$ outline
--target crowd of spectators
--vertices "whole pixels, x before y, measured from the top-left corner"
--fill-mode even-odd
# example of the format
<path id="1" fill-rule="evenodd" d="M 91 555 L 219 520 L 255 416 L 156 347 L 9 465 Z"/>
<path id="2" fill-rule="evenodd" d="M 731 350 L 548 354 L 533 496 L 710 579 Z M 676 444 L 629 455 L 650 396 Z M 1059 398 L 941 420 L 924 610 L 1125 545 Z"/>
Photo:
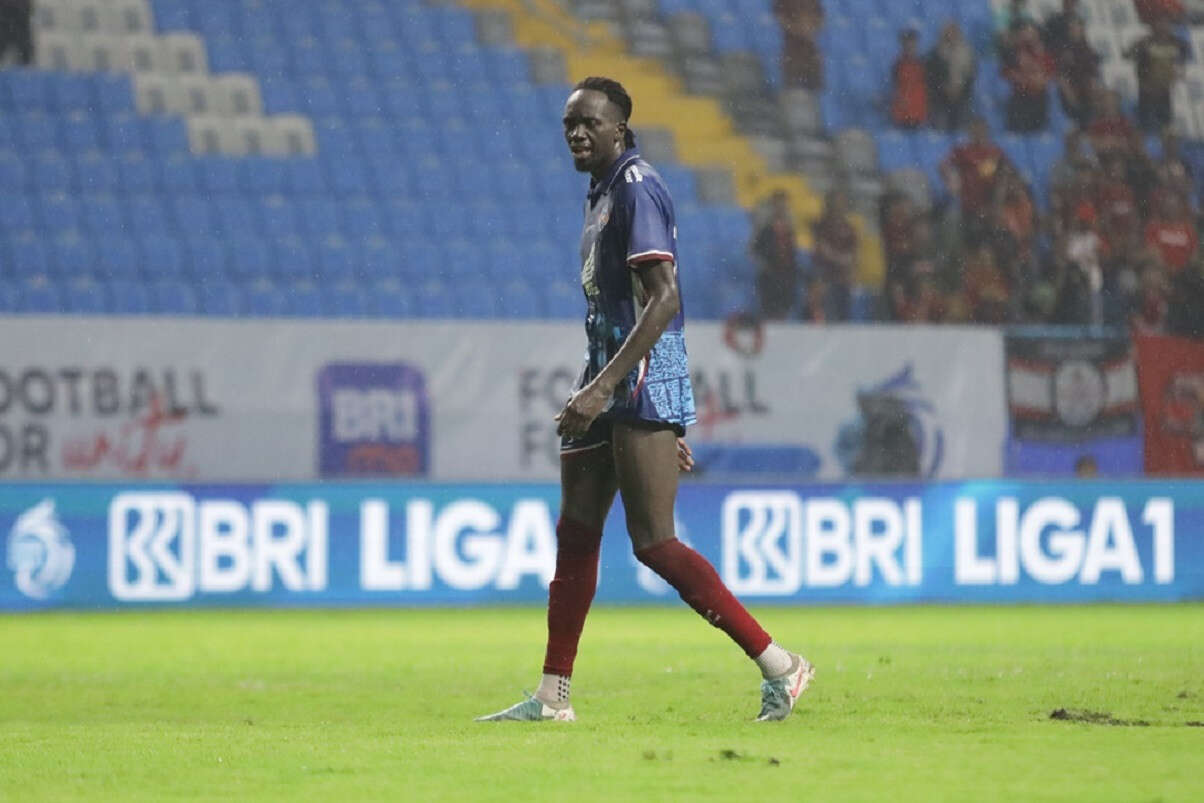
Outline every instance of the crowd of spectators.
<path id="1" fill-rule="evenodd" d="M 1128 113 L 1120 95 L 1101 81 L 1101 59 L 1090 44 L 1077 0 L 1064 0 L 1060 11 L 1041 22 L 1032 15 L 1025 0 L 1013 0 L 997 16 L 997 59 L 981 63 L 956 22 L 946 23 L 932 49 L 922 52 L 917 31 L 900 31 L 900 51 L 890 73 L 888 115 L 892 125 L 909 130 L 926 127 L 965 134 L 940 165 L 941 185 L 927 206 L 904 188 L 884 194 L 878 223 L 887 264 L 878 317 L 901 322 L 947 322 L 1103 325 L 1204 335 L 1204 266 L 1199 247 L 1198 183 L 1172 129 L 1171 94 L 1188 52 L 1174 27 L 1184 12 L 1178 0 L 1136 0 L 1137 10 L 1150 31 L 1124 51 L 1133 62 L 1138 82 L 1137 102 Z M 848 320 L 858 236 L 850 221 L 846 191 L 838 188 L 828 192 L 821 217 L 813 225 L 813 248 L 801 316 L 812 321 Z M 1048 131 L 1051 103 L 1059 103 L 1074 126 L 1065 137 L 1064 152 L 1037 188 L 994 139 L 986 120 L 972 113 L 978 69 L 998 69 L 1010 90 L 1003 109 L 1003 127 L 1017 134 Z M 767 319 L 787 317 L 797 290 L 784 276 L 797 276 L 804 269 L 782 244 L 794 234 L 784 197 L 776 199 L 777 214 L 762 218 L 754 243 L 761 311 Z M 812 22 L 824 19 L 818 2 L 778 0 L 779 19 L 790 6 L 808 5 Z"/>
<path id="2" fill-rule="evenodd" d="M 1110 92 L 1101 105 L 1105 113 L 1085 129 L 1074 128 L 1066 135 L 1064 153 L 1049 173 L 1049 207 L 1042 211 L 1022 173 L 995 142 L 981 117 L 971 124 L 968 139 L 955 147 L 940 167 L 949 200 L 930 209 L 921 209 L 909 195 L 891 192 L 883 199 L 881 221 L 887 268 L 884 302 L 886 318 L 906 322 L 1022 323 L 1131 326 L 1154 332 L 1171 331 L 1204 334 L 1201 288 L 1204 282 L 1191 168 L 1181 155 L 1177 136 L 1164 129 L 1155 158 L 1148 153 L 1144 136 L 1121 113 L 1116 95 Z"/>

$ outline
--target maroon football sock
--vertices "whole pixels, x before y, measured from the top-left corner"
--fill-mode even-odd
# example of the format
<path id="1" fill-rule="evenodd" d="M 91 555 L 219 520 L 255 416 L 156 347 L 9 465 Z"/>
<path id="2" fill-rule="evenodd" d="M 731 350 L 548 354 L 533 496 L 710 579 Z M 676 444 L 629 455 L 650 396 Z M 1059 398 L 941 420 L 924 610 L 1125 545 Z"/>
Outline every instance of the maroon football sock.
<path id="1" fill-rule="evenodd" d="M 548 636 L 543 673 L 571 676 L 580 637 L 597 585 L 601 531 L 562 516 L 557 525 L 557 552 L 555 574 L 550 586 L 547 616 Z"/>
<path id="2" fill-rule="evenodd" d="M 673 538 L 636 552 L 637 558 L 652 569 L 676 589 L 683 600 L 711 624 L 723 630 L 753 659 L 765 651 L 771 643 L 771 638 L 728 589 L 710 563 L 697 552 L 677 539 Z"/>

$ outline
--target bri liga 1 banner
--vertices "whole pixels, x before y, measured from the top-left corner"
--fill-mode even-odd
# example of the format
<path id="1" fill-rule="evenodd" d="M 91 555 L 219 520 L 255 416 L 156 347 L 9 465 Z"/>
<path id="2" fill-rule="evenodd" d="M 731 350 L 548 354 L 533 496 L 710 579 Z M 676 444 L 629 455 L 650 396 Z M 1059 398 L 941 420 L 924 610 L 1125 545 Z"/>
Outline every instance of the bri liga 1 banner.
<path id="1" fill-rule="evenodd" d="M 209 606 L 391 606 L 543 603 L 554 569 L 558 488 L 552 484 L 411 484 L 208 485 L 148 486 L 69 484 L 13 484 L 0 486 L 0 523 L 5 559 L 0 578 L 0 611 Z M 1039 483 L 981 481 L 970 483 L 739 486 L 687 483 L 679 494 L 677 533 L 712 561 L 732 590 L 750 603 L 817 604 L 821 603 L 1166 601 L 1204 598 L 1204 481 Z M 673 601 L 673 590 L 633 558 L 618 508 L 605 529 L 598 600 L 615 604 Z"/>
<path id="2" fill-rule="evenodd" d="M 569 397 L 584 355 L 585 334 L 579 322 L 540 323 L 422 322 L 104 318 L 71 317 L 0 319 L 0 481 L 127 480 L 181 482 L 313 481 L 318 479 L 421 478 L 445 481 L 554 481 L 560 462 L 553 418 Z M 942 479 L 999 476 L 1005 427 L 1001 336 L 997 331 L 954 327 L 853 327 L 771 326 L 751 337 L 705 321 L 686 327 L 699 423 L 689 434 L 703 467 L 716 476 L 724 471 L 766 467 L 791 479 L 831 479 L 884 474 Z"/>

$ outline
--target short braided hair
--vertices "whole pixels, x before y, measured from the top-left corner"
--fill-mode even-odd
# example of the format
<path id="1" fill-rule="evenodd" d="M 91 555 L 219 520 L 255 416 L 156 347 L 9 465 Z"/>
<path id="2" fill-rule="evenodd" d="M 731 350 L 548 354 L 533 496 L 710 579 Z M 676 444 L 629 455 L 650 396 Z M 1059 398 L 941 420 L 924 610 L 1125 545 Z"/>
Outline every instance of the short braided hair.
<path id="1" fill-rule="evenodd" d="M 592 76 L 584 79 L 577 83 L 573 90 L 590 90 L 602 92 L 613 103 L 620 109 L 625 123 L 629 120 L 633 109 L 633 102 L 627 91 L 619 82 L 609 78 Z M 625 133 L 625 147 L 630 148 L 635 146 L 635 138 L 633 132 L 628 128 Z"/>

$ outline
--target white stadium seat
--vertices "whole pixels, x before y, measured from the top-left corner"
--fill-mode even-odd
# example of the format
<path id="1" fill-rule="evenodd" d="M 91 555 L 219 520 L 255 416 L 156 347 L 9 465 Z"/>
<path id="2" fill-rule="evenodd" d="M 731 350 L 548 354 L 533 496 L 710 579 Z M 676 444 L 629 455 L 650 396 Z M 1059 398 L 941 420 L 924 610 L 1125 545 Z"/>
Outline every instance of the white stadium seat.
<path id="1" fill-rule="evenodd" d="M 313 155 L 317 150 L 312 122 L 306 117 L 298 115 L 275 115 L 268 118 L 270 125 L 270 139 L 265 152 L 271 155 Z"/>
<path id="2" fill-rule="evenodd" d="M 206 48 L 200 37 L 193 33 L 177 32 L 158 37 L 161 44 L 162 60 L 165 70 L 183 74 L 208 73 Z"/>
<path id="3" fill-rule="evenodd" d="M 235 132 L 243 155 L 268 155 L 273 134 L 272 125 L 268 119 L 261 117 L 244 116 L 232 119 L 226 118 L 226 125 Z"/>
<path id="4" fill-rule="evenodd" d="M 34 7 L 32 20 L 34 30 L 65 32 L 79 31 L 81 27 L 79 8 L 67 0 L 40 0 Z"/>
<path id="5" fill-rule="evenodd" d="M 134 91 L 136 108 L 140 114 L 158 114 L 181 113 L 185 105 L 179 93 L 177 85 L 170 76 L 159 73 L 140 73 L 134 75 Z"/>
<path id="6" fill-rule="evenodd" d="M 153 33 L 152 17 L 149 6 L 144 0 L 121 0 L 114 2 L 101 2 L 101 21 L 102 29 L 112 34 L 146 34 Z"/>
<path id="7" fill-rule="evenodd" d="M 83 33 L 79 35 L 79 53 L 77 58 L 80 65 L 77 69 L 89 71 L 124 71 L 128 70 L 129 55 L 127 45 L 123 38 L 97 33 Z"/>
<path id="8" fill-rule="evenodd" d="M 229 127 L 225 118 L 206 115 L 194 115 L 186 118 L 187 122 L 190 151 L 195 155 L 223 154 L 242 155 L 233 153 L 228 149 Z"/>
<path id="9" fill-rule="evenodd" d="M 177 110 L 179 113 L 205 115 L 212 115 L 218 113 L 217 95 L 209 75 L 180 75 L 173 78 L 182 101 L 182 107 Z"/>
<path id="10" fill-rule="evenodd" d="M 158 73 L 166 72 L 165 61 L 161 44 L 158 38 L 149 34 L 129 34 L 111 37 L 121 43 L 125 51 L 125 58 L 122 70 L 137 73 L 154 72 Z"/>
<path id="11" fill-rule="evenodd" d="M 257 116 L 262 114 L 262 102 L 258 82 L 253 76 L 245 73 L 229 73 L 214 77 L 215 104 L 222 114 L 232 117 L 252 115 Z"/>
<path id="12" fill-rule="evenodd" d="M 42 29 L 34 31 L 35 43 L 35 58 L 36 66 L 42 69 L 64 70 L 81 70 L 85 69 L 80 46 L 80 37 L 74 32 Z"/>

